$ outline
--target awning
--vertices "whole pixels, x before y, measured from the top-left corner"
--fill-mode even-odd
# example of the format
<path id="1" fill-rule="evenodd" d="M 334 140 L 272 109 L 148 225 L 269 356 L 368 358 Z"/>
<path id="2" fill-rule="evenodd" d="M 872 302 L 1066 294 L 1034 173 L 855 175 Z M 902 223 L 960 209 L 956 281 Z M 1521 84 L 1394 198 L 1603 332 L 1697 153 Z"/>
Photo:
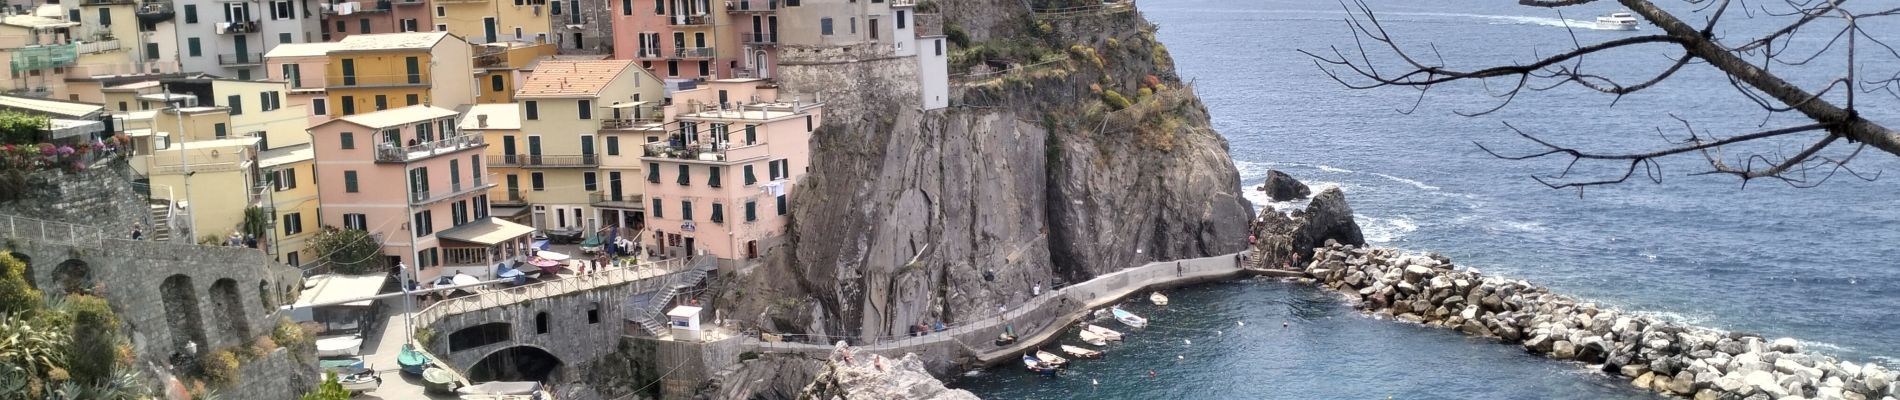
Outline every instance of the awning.
<path id="1" fill-rule="evenodd" d="M 341 303 L 348 300 L 366 298 L 376 296 L 388 277 L 384 274 L 358 275 L 343 275 L 327 274 L 310 277 L 305 280 L 305 287 L 295 307 L 329 306 L 334 305 L 357 306 L 369 306 L 373 300 L 364 300 Z"/>
<path id="2" fill-rule="evenodd" d="M 486 218 L 436 233 L 438 238 L 462 242 L 491 246 L 526 236 L 533 232 L 533 228 L 496 218 Z"/>
<path id="3" fill-rule="evenodd" d="M 618 103 L 614 104 L 604 107 L 605 108 L 616 109 L 620 109 L 631 108 L 640 106 L 650 103 L 647 101 L 633 101 L 635 102 Z"/>

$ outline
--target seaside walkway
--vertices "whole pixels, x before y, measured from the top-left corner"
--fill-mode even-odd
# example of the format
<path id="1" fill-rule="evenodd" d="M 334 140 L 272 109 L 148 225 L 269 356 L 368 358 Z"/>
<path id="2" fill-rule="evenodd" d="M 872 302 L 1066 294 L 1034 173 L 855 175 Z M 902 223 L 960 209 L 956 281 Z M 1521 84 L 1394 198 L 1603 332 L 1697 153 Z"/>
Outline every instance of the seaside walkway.
<path id="1" fill-rule="evenodd" d="M 887 338 L 857 347 L 856 351 L 873 353 L 894 358 L 910 353 L 943 359 L 961 359 L 976 365 L 989 365 L 1014 360 L 1023 353 L 1033 351 L 1053 340 L 1075 323 L 1088 317 L 1093 310 L 1112 305 L 1143 291 L 1233 277 L 1246 273 L 1236 253 L 1202 258 L 1155 262 L 1106 274 L 1087 281 L 1044 293 L 997 316 L 960 324 L 945 330 L 924 335 Z M 819 357 L 827 356 L 835 348 L 828 344 L 762 341 L 755 337 L 740 338 L 748 350 L 766 353 L 798 353 Z M 1020 339 L 1014 343 L 1000 346 L 993 342 L 999 335 L 1012 326 Z M 855 344 L 871 340 L 833 337 L 826 340 L 848 340 Z"/>

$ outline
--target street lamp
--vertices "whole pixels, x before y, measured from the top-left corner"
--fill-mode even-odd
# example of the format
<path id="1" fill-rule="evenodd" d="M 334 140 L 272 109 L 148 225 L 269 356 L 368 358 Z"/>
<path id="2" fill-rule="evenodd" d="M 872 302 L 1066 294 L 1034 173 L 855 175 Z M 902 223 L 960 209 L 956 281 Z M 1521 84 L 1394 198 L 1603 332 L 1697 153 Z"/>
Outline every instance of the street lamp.
<path id="1" fill-rule="evenodd" d="M 191 190 L 190 179 L 192 175 L 187 154 L 183 145 L 188 138 L 181 122 L 184 118 L 183 109 L 186 101 L 178 96 L 169 89 L 169 84 L 165 84 L 164 88 L 166 104 L 171 105 L 175 116 L 174 142 L 177 144 L 182 171 L 182 177 L 185 195 L 184 201 L 179 202 L 174 198 L 175 203 L 182 209 L 191 205 Z M 184 236 L 188 243 L 194 243 L 196 239 L 195 232 L 195 212 L 186 208 L 188 218 L 185 218 Z"/>

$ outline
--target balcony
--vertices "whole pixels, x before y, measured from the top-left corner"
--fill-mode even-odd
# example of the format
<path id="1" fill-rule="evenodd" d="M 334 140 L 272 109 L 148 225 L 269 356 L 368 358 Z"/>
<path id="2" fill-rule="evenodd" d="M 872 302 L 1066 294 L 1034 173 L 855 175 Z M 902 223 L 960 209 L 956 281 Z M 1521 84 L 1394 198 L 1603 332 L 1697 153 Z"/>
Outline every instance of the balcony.
<path id="1" fill-rule="evenodd" d="M 394 163 L 410 162 L 445 154 L 449 154 L 464 150 L 479 148 L 486 145 L 483 135 L 462 135 L 436 141 L 409 146 L 398 147 L 391 144 L 379 144 L 374 157 L 377 162 Z"/>
<path id="2" fill-rule="evenodd" d="M 766 13 L 775 12 L 780 6 L 780 0 L 728 0 L 726 4 L 726 8 L 729 13 Z"/>
<path id="3" fill-rule="evenodd" d="M 340 2 L 320 4 L 321 13 L 325 15 L 332 15 L 356 13 L 381 12 L 385 12 L 390 11 L 392 5 L 390 1 L 377 1 L 372 3 L 360 2 Z"/>
<path id="4" fill-rule="evenodd" d="M 135 4 L 133 0 L 83 0 L 80 5 L 89 6 L 123 5 Z"/>
<path id="5" fill-rule="evenodd" d="M 119 50 L 121 48 L 119 40 L 113 39 L 106 39 L 104 40 L 78 43 L 74 46 L 77 54 L 95 54 Z"/>
<path id="6" fill-rule="evenodd" d="M 135 14 L 142 23 L 157 23 L 171 20 L 174 16 L 174 10 L 170 1 L 146 1 L 136 9 Z"/>
<path id="7" fill-rule="evenodd" d="M 606 130 L 628 130 L 661 129 L 664 122 L 664 116 L 657 110 L 646 111 L 647 115 L 639 118 L 614 118 L 601 120 L 601 129 Z"/>
<path id="8" fill-rule="evenodd" d="M 916 0 L 890 0 L 891 7 L 916 7 Z"/>
<path id="9" fill-rule="evenodd" d="M 766 150 L 766 146 L 762 143 L 748 145 L 736 143 L 710 143 L 676 144 L 663 141 L 645 144 L 643 157 L 656 159 L 717 162 L 733 162 L 766 158 L 770 155 Z"/>
<path id="10" fill-rule="evenodd" d="M 514 154 L 512 155 L 488 155 L 487 159 L 490 166 L 506 166 L 528 168 L 564 168 L 595 167 L 599 165 L 599 155 L 595 154 L 573 155 L 532 155 Z"/>
<path id="11" fill-rule="evenodd" d="M 712 24 L 712 18 L 704 14 L 696 15 L 670 15 L 666 17 L 669 26 L 704 26 Z"/>
<path id="12" fill-rule="evenodd" d="M 220 65 L 229 66 L 258 65 L 262 63 L 264 58 L 262 53 L 238 53 L 236 54 L 219 54 L 218 59 Z"/>
<path id="13" fill-rule="evenodd" d="M 256 33 L 260 27 L 259 23 L 255 21 L 250 21 L 223 22 L 217 23 L 216 28 L 218 34 L 241 34 Z"/>
<path id="14" fill-rule="evenodd" d="M 454 185 L 446 191 L 416 190 L 410 190 L 408 196 L 410 204 L 420 206 L 474 193 L 486 191 L 494 186 L 497 180 L 494 174 L 476 179 L 467 185 Z"/>
<path id="15" fill-rule="evenodd" d="M 395 0 L 394 3 L 396 5 L 423 5 L 426 3 L 422 0 Z"/>
<path id="16" fill-rule="evenodd" d="M 330 75 L 326 80 L 329 88 L 368 87 L 422 86 L 427 85 L 430 80 L 426 73 L 411 74 L 363 75 Z"/>
<path id="17" fill-rule="evenodd" d="M 596 192 L 590 194 L 590 201 L 591 205 L 618 208 L 644 208 L 644 202 L 643 195 L 631 194 L 623 194 L 616 196 L 607 192 Z"/>
<path id="18" fill-rule="evenodd" d="M 634 57 L 640 59 L 654 59 L 661 58 L 661 50 L 654 48 L 646 48 L 642 47 L 637 49 L 634 53 Z"/>
<path id="19" fill-rule="evenodd" d="M 778 42 L 776 33 L 758 32 L 746 32 L 740 34 L 743 43 L 749 45 L 758 45 L 763 46 L 776 45 Z"/>
<path id="20" fill-rule="evenodd" d="M 519 188 L 513 189 L 506 189 L 503 197 L 491 200 L 492 203 L 499 204 L 508 204 L 519 205 L 526 204 L 525 193 Z"/>
<path id="21" fill-rule="evenodd" d="M 64 67 L 72 65 L 77 58 L 76 45 L 70 44 L 42 45 L 33 45 L 20 48 L 7 50 L 11 52 L 11 66 L 14 72 L 21 73 L 28 71 Z"/>
<path id="22" fill-rule="evenodd" d="M 676 48 L 670 58 L 689 59 L 708 59 L 716 56 L 716 52 L 715 48 L 705 47 L 688 47 L 684 48 Z"/>

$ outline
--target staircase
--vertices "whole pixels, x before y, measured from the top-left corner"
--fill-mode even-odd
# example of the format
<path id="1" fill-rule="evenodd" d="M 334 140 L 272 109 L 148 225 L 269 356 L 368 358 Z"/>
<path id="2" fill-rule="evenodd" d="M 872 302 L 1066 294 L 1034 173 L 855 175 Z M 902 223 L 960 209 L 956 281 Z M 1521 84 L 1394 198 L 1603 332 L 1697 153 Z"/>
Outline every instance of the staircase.
<path id="1" fill-rule="evenodd" d="M 161 241 L 166 241 L 170 239 L 171 235 L 170 221 L 171 219 L 171 207 L 169 202 L 162 200 L 151 200 L 148 206 L 151 214 L 149 228 L 144 234 L 148 240 Z"/>
<path id="2" fill-rule="evenodd" d="M 639 323 L 647 333 L 656 337 L 663 337 L 670 334 L 668 328 L 669 320 L 664 314 L 666 308 L 682 290 L 698 285 L 712 270 L 716 269 L 716 263 L 707 262 L 693 268 L 667 276 L 664 285 L 654 292 L 634 296 L 628 300 L 631 312 L 628 319 Z"/>

